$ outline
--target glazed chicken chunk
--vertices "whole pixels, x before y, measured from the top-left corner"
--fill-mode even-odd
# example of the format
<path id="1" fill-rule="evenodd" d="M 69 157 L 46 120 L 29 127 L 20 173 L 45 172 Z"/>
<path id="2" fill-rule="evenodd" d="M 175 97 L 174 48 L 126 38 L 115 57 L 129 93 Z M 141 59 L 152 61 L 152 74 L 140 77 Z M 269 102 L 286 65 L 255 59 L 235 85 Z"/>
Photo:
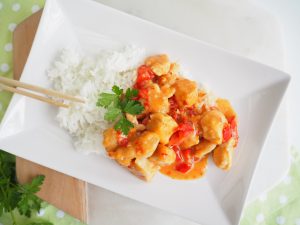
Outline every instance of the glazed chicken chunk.
<path id="1" fill-rule="evenodd" d="M 177 124 L 175 120 L 170 116 L 166 114 L 160 113 L 154 113 L 150 115 L 150 120 L 146 126 L 149 131 L 153 131 L 154 132 L 158 135 L 160 139 L 160 143 L 165 144 L 167 144 L 168 143 L 171 136 L 174 132 L 174 131 L 177 126 Z"/>
<path id="2" fill-rule="evenodd" d="M 195 129 L 194 132 L 193 132 L 186 137 L 180 145 L 180 146 L 182 149 L 186 149 L 198 144 L 199 142 L 199 134 L 198 136 Z"/>
<path id="3" fill-rule="evenodd" d="M 136 151 L 135 146 L 134 146 L 130 143 L 125 147 L 118 147 L 115 151 L 111 151 L 107 154 L 112 158 L 115 159 L 119 164 L 126 167 L 130 165 L 132 160 L 136 157 Z"/>
<path id="4" fill-rule="evenodd" d="M 159 55 L 148 57 L 145 61 L 146 66 L 149 66 L 152 70 L 157 76 L 162 76 L 160 75 L 166 74 L 169 72 L 171 63 L 170 62 L 168 56 L 164 54 L 160 55 Z"/>
<path id="5" fill-rule="evenodd" d="M 236 114 L 231 105 L 229 101 L 228 100 L 219 98 L 219 99 L 216 100 L 216 103 L 219 110 L 224 114 L 227 119 L 233 118 L 236 117 Z"/>
<path id="6" fill-rule="evenodd" d="M 151 161 L 155 163 L 160 166 L 165 166 L 171 164 L 175 161 L 176 157 L 174 150 L 160 143 L 157 149 L 154 153 L 149 159 Z"/>
<path id="7" fill-rule="evenodd" d="M 150 181 L 160 168 L 159 166 L 145 158 L 140 158 L 142 159 L 135 159 L 133 163 L 128 167 L 131 172 L 138 177 L 146 181 Z"/>
<path id="8" fill-rule="evenodd" d="M 173 86 L 175 89 L 175 97 L 177 101 L 180 106 L 191 106 L 195 104 L 197 102 L 198 98 L 198 91 L 196 82 L 188 80 L 189 79 L 178 79 Z"/>
<path id="9" fill-rule="evenodd" d="M 106 150 L 107 151 L 111 151 L 115 149 L 118 145 L 117 131 L 115 129 L 111 128 L 110 128 L 106 130 L 105 130 L 103 134 L 103 144 Z"/>
<path id="10" fill-rule="evenodd" d="M 213 152 L 213 159 L 217 167 L 218 167 L 225 170 L 229 170 L 231 166 L 232 162 L 232 156 L 235 143 L 235 142 L 234 138 L 232 138 L 227 142 L 222 144 L 217 147 L 216 148 Z"/>
<path id="11" fill-rule="evenodd" d="M 154 132 L 148 131 L 144 131 L 142 134 L 133 141 L 133 145 L 135 146 L 136 153 L 136 157 L 139 158 L 147 158 L 151 156 L 153 154 L 157 147 L 159 143 L 160 139 L 159 135 L 158 135 Z"/>
<path id="12" fill-rule="evenodd" d="M 209 141 L 216 144 L 221 144 L 223 139 L 223 128 L 225 124 L 227 121 L 223 113 L 222 113 L 218 110 L 213 110 L 209 111 L 204 114 L 200 122 L 201 122 L 202 129 L 203 133 L 203 137 Z"/>
<path id="13" fill-rule="evenodd" d="M 146 107 L 148 112 L 149 112 L 156 113 L 154 112 L 167 113 L 169 110 L 169 106 L 168 97 L 164 94 L 157 84 L 151 84 L 147 86 L 148 90 L 148 103 Z"/>
<path id="14" fill-rule="evenodd" d="M 204 139 L 199 143 L 199 144 L 195 146 L 195 153 L 194 153 L 197 158 L 201 159 L 206 155 L 214 150 L 216 146 L 216 144 L 210 142 Z"/>

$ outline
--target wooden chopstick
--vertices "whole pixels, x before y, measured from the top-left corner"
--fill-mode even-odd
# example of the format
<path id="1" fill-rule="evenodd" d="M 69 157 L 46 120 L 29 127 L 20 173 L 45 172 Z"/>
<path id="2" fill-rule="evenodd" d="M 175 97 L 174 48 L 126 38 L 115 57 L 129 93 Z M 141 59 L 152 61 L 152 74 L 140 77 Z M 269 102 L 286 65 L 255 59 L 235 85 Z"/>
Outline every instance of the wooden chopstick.
<path id="1" fill-rule="evenodd" d="M 32 98 L 48 103 L 52 105 L 54 105 L 60 107 L 68 108 L 70 106 L 68 105 L 58 101 L 53 100 L 49 98 L 34 94 L 30 92 L 29 92 L 14 88 L 10 86 L 5 85 L 0 83 L 0 89 L 2 89 L 11 92 L 26 96 Z"/>
<path id="2" fill-rule="evenodd" d="M 15 80 L 3 77 L 0 77 L 0 83 L 15 87 L 19 87 L 30 90 L 40 93 L 50 96 L 64 99 L 77 102 L 84 103 L 85 101 L 81 99 L 70 95 L 64 94 L 54 90 L 50 89 L 48 89 L 33 85 Z"/>

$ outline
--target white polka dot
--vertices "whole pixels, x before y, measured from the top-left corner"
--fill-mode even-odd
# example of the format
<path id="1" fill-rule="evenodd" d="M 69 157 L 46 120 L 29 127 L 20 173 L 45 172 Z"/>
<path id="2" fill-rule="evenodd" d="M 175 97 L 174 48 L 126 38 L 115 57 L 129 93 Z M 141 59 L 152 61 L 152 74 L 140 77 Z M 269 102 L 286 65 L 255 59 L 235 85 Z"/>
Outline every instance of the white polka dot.
<path id="1" fill-rule="evenodd" d="M 1 65 L 1 71 L 3 72 L 7 72 L 9 69 L 9 65 L 5 63 Z"/>
<path id="2" fill-rule="evenodd" d="M 0 2 L 0 11 L 3 7 L 3 4 L 4 3 Z M 0 223 L 0 225 L 1 225 L 1 224 Z"/>
<path id="3" fill-rule="evenodd" d="M 283 181 L 285 185 L 286 184 L 290 184 L 291 182 L 291 177 L 289 175 L 285 177 Z"/>
<path id="4" fill-rule="evenodd" d="M 264 221 L 264 215 L 261 213 L 259 213 L 256 217 L 256 221 L 259 223 Z"/>
<path id="5" fill-rule="evenodd" d="M 56 212 L 56 217 L 59 218 L 63 218 L 65 214 L 63 211 L 59 210 Z"/>
<path id="6" fill-rule="evenodd" d="M 267 194 L 265 193 L 261 194 L 259 197 L 259 201 L 264 202 L 267 198 Z"/>
<path id="7" fill-rule="evenodd" d="M 39 5 L 33 5 L 31 9 L 32 13 L 38 12 L 37 11 L 41 8 L 40 7 Z"/>
<path id="8" fill-rule="evenodd" d="M 295 221 L 295 225 L 300 225 L 300 218 L 297 218 Z"/>
<path id="9" fill-rule="evenodd" d="M 20 10 L 21 7 L 19 3 L 14 3 L 12 6 L 12 10 L 16 12 Z"/>
<path id="10" fill-rule="evenodd" d="M 279 198 L 280 205 L 281 204 L 286 204 L 287 202 L 287 197 L 285 195 L 281 195 Z"/>
<path id="11" fill-rule="evenodd" d="M 12 32 L 15 30 L 16 26 L 16 24 L 15 23 L 11 23 L 8 25 L 8 29 Z"/>
<path id="12" fill-rule="evenodd" d="M 8 43 L 4 46 L 4 50 L 7 52 L 13 51 L 12 50 L 12 43 Z"/>
<path id="13" fill-rule="evenodd" d="M 42 217 L 45 213 L 45 209 L 40 209 L 40 210 L 37 214 L 38 217 Z"/>
<path id="14" fill-rule="evenodd" d="M 276 219 L 276 223 L 280 225 L 286 224 L 285 223 L 285 218 L 282 216 L 278 216 Z"/>

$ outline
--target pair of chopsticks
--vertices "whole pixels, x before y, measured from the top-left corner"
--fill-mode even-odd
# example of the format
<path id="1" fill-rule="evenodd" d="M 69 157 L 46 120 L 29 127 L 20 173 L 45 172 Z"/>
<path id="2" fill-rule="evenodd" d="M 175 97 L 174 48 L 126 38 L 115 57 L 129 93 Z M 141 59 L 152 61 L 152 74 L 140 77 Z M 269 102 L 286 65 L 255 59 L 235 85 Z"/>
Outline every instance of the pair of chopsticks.
<path id="1" fill-rule="evenodd" d="M 68 108 L 70 106 L 61 101 L 63 100 L 67 100 L 82 103 L 86 102 L 85 101 L 79 98 L 69 95 L 50 89 L 48 89 L 33 85 L 15 80 L 3 77 L 0 77 L 0 89 L 14 93 L 15 93 L 29 97 L 55 106 L 60 107 Z M 34 93 L 34 92 L 46 95 L 46 96 L 39 95 Z M 50 98 L 54 96 L 54 99 Z M 31 90 L 29 91 L 25 91 L 27 90 Z"/>

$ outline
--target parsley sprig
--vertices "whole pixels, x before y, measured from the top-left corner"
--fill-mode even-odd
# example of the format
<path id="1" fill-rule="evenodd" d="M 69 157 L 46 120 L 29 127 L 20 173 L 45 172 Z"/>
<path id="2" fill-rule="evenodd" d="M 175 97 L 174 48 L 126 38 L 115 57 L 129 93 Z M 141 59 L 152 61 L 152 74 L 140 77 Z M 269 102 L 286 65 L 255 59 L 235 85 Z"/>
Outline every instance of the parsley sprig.
<path id="1" fill-rule="evenodd" d="M 42 200 L 35 195 L 39 191 L 42 184 L 44 180 L 44 176 L 41 175 L 34 178 L 30 183 L 26 184 L 18 184 L 17 181 L 15 171 L 15 157 L 1 150 L 0 151 L 0 218 L 3 213 L 10 213 L 13 225 L 17 225 L 14 213 L 15 208 L 22 215 L 29 217 L 31 217 L 32 213 L 37 212 L 41 209 Z M 35 224 L 46 225 L 50 225 L 53 223 L 45 222 L 40 222 Z"/>
<path id="2" fill-rule="evenodd" d="M 137 89 L 132 89 L 128 88 L 125 93 L 121 88 L 116 85 L 112 87 L 112 93 L 100 93 L 97 103 L 97 106 L 106 108 L 107 110 L 104 116 L 104 119 L 110 122 L 116 122 L 114 126 L 115 130 L 121 131 L 123 134 L 127 135 L 130 129 L 134 127 L 132 123 L 126 118 L 126 112 L 133 115 L 137 115 L 143 112 L 144 108 L 142 104 L 137 100 L 135 100 L 139 93 Z"/>

